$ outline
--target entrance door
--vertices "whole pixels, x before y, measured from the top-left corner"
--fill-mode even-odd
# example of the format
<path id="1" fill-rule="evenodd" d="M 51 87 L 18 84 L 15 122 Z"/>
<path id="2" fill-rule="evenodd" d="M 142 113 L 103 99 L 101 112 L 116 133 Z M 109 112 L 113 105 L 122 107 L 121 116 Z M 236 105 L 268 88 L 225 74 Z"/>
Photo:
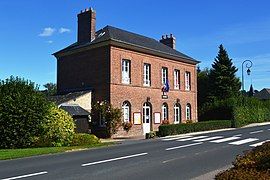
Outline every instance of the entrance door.
<path id="1" fill-rule="evenodd" d="M 144 136 L 145 134 L 150 132 L 151 115 L 151 107 L 149 103 L 144 103 L 143 108 L 143 132 Z"/>

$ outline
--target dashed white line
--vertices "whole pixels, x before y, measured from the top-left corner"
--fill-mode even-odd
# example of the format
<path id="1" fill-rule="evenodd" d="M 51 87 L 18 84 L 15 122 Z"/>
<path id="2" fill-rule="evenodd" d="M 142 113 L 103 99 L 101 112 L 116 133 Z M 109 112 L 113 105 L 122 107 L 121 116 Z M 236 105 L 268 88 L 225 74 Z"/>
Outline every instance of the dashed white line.
<path id="1" fill-rule="evenodd" d="M 264 141 L 254 144 L 248 146 L 254 147 L 261 146 L 263 143 L 268 142 L 270 141 L 270 140 L 265 140 L 267 141 Z"/>
<path id="2" fill-rule="evenodd" d="M 238 134 L 236 135 L 232 135 L 235 136 L 242 136 L 242 134 Z"/>
<path id="3" fill-rule="evenodd" d="M 254 134 L 263 132 L 263 130 L 257 130 L 259 131 L 250 132 L 250 134 Z"/>
<path id="4" fill-rule="evenodd" d="M 178 140 L 176 141 L 180 141 L 180 142 L 192 140 L 204 138 L 205 138 L 209 136 L 196 136 L 198 137 L 194 137 L 183 139 Z"/>
<path id="5" fill-rule="evenodd" d="M 192 137 L 193 136 L 183 136 L 181 137 L 176 137 L 170 138 L 162 139 L 162 141 L 171 141 L 181 139 Z"/>
<path id="6" fill-rule="evenodd" d="M 259 140 L 255 138 L 248 138 L 246 139 L 245 139 L 233 142 L 229 143 L 231 145 L 240 145 L 251 142 Z"/>
<path id="7" fill-rule="evenodd" d="M 2 179 L 0 180 L 12 180 L 25 178 L 30 177 L 41 175 L 47 174 L 49 172 L 44 171 L 42 172 L 35 173 L 24 175 L 13 177 Z"/>
<path id="8" fill-rule="evenodd" d="M 240 139 L 240 137 L 234 136 L 232 137 L 226 138 L 212 141 L 209 141 L 215 143 L 220 143 L 229 141 L 233 140 Z"/>
<path id="9" fill-rule="evenodd" d="M 178 149 L 192 146 L 203 144 L 203 142 L 200 142 L 196 143 L 190 144 L 179 146 L 168 148 L 165 150 L 168 151 Z"/>
<path id="10" fill-rule="evenodd" d="M 198 142 L 210 141 L 211 140 L 223 138 L 223 136 L 214 136 L 216 137 L 211 137 L 203 139 L 199 139 L 193 141 Z"/>
<path id="11" fill-rule="evenodd" d="M 147 155 L 149 153 L 139 153 L 141 154 L 137 154 L 126 156 L 120 157 L 111 159 L 98 161 L 89 163 L 86 163 L 81 165 L 82 167 L 94 165 L 103 163 L 115 161 L 120 160 L 131 158 L 134 158 L 135 157 Z"/>

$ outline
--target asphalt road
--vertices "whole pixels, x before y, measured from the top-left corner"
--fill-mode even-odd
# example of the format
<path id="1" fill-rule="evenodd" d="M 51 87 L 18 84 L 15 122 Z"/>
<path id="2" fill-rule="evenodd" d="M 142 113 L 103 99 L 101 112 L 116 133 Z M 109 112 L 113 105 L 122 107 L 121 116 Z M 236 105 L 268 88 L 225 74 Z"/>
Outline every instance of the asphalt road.
<path id="1" fill-rule="evenodd" d="M 151 140 L 144 140 L 128 141 L 119 145 L 108 147 L 77 152 L 64 153 L 6 161 L 0 161 L 0 179 L 10 180 L 15 179 L 52 179 L 62 179 L 67 180 L 76 179 L 102 179 L 119 180 L 126 179 L 130 180 L 173 179 L 212 179 L 215 174 L 222 169 L 229 167 L 236 156 L 264 141 L 270 140 L 270 125 L 261 126 L 216 132 L 199 134 L 189 136 L 185 137 L 181 136 L 169 137 Z"/>

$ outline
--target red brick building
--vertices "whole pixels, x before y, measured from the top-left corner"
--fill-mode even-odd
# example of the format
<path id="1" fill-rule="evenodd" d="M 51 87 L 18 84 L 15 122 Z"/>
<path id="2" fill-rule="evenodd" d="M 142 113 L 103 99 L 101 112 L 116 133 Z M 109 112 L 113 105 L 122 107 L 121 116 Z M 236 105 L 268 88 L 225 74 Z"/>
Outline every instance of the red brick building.
<path id="1" fill-rule="evenodd" d="M 92 9 L 87 9 L 78 14 L 78 38 L 77 42 L 54 54 L 57 59 L 57 84 L 58 94 L 63 94 L 72 92 L 92 89 L 92 97 L 94 102 L 106 100 L 114 106 L 123 109 L 123 121 L 127 122 L 131 122 L 133 125 L 128 135 L 123 129 L 118 132 L 117 136 L 125 136 L 142 135 L 152 130 L 157 130 L 163 120 L 167 120 L 171 123 L 184 123 L 188 120 L 197 121 L 197 83 L 196 64 L 199 62 L 175 49 L 176 38 L 171 35 L 162 36 L 160 41 L 120 29 L 114 27 L 108 26 L 96 31 L 96 12 Z"/>

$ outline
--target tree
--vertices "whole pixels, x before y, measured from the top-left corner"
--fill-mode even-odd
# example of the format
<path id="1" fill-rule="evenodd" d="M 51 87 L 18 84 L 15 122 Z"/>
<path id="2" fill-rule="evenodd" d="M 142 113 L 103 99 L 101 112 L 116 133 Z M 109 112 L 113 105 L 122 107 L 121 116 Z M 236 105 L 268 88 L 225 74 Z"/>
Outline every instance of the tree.
<path id="1" fill-rule="evenodd" d="M 25 80 L 21 78 L 17 77 L 15 78 L 11 76 L 9 79 L 4 80 L 0 82 L 0 144 L 0 148 L 20 148 L 32 146 L 34 142 L 35 138 L 41 135 L 43 131 L 42 126 L 46 120 L 46 116 L 49 111 L 49 104 L 43 94 L 39 92 L 38 88 L 33 82 Z"/>
<path id="2" fill-rule="evenodd" d="M 239 94 L 239 91 L 241 87 L 240 79 L 236 77 L 236 73 L 238 70 L 233 64 L 232 59 L 230 59 L 226 50 L 223 46 L 224 45 L 220 45 L 218 54 L 214 61 L 212 65 L 212 69 L 210 70 L 209 79 L 211 84 L 210 93 L 211 98 L 215 99 L 220 100 L 228 98 L 233 97 Z"/>
<path id="3" fill-rule="evenodd" d="M 254 95 L 254 90 L 252 85 L 251 83 L 250 90 L 248 92 L 248 96 L 251 97 L 255 96 Z"/>
<path id="4" fill-rule="evenodd" d="M 57 91 L 57 85 L 54 83 L 50 83 L 52 82 L 48 83 L 44 84 L 46 85 L 42 85 L 46 88 L 45 91 L 47 96 L 51 96 L 56 95 Z"/>
<path id="5" fill-rule="evenodd" d="M 199 108 L 203 106 L 202 105 L 208 101 L 208 99 L 210 87 L 209 74 L 210 72 L 208 68 L 203 69 L 205 70 L 200 70 L 198 73 L 197 77 L 198 91 L 198 104 Z"/>

